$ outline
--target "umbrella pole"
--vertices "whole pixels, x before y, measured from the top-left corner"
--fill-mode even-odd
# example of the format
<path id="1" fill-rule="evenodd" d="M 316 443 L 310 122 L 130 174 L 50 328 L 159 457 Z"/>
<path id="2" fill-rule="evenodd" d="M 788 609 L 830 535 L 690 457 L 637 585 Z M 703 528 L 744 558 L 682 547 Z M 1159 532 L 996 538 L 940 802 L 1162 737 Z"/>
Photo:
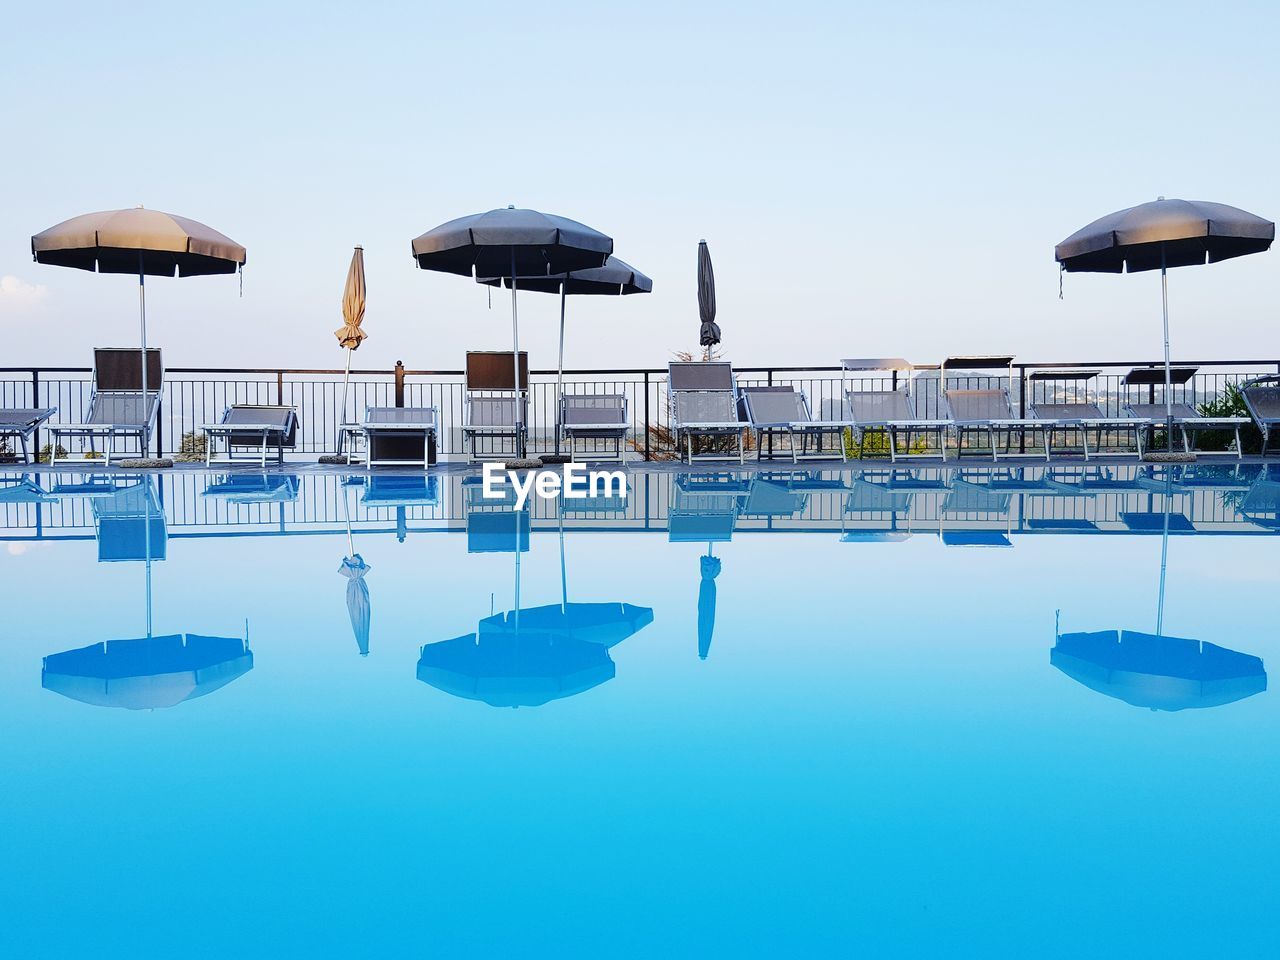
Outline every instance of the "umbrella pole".
<path id="1" fill-rule="evenodd" d="M 1165 252 L 1162 245 L 1162 253 L 1161 276 L 1164 354 L 1165 392 L 1167 451 L 1173 452 L 1173 428 L 1171 386 L 1171 372 L 1167 289 L 1167 271 L 1165 259 Z"/>
<path id="2" fill-rule="evenodd" d="M 563 399 L 565 315 L 567 292 L 567 279 L 561 281 L 561 292 L 558 367 L 557 377 L 555 453 L 558 457 L 560 453 L 561 439 L 561 426 L 560 422 Z"/>
<path id="3" fill-rule="evenodd" d="M 138 252 L 139 278 L 140 333 L 142 353 L 141 365 L 142 407 L 145 414 L 149 410 L 148 397 L 148 385 L 147 340 L 146 331 L 144 267 L 142 250 Z M 141 457 L 146 458 L 149 453 L 149 432 L 144 431 L 141 438 Z"/>
<path id="4" fill-rule="evenodd" d="M 343 504 L 344 512 L 344 518 L 348 543 L 348 557 L 354 557 L 354 551 L 352 531 L 349 513 L 348 495 L 345 484 L 340 482 L 339 486 Z"/>
<path id="5" fill-rule="evenodd" d="M 567 575 L 563 518 L 563 499 L 558 510 L 558 516 L 561 578 L 562 586 L 562 614 L 567 608 Z"/>
<path id="6" fill-rule="evenodd" d="M 151 547 L 151 515 L 150 502 L 151 484 L 150 477 L 146 477 L 146 496 L 144 502 L 144 515 L 145 519 L 144 534 L 146 557 L 145 581 L 146 617 L 146 634 L 148 639 L 152 638 L 153 629 L 152 618 L 152 570 Z"/>
<path id="7" fill-rule="evenodd" d="M 345 436 L 343 428 L 347 421 L 347 408 L 350 372 L 351 366 L 352 350 L 348 348 L 345 368 L 342 401 L 341 414 L 338 431 L 337 448 L 338 454 L 343 451 Z"/>
<path id="8" fill-rule="evenodd" d="M 515 423 L 517 435 L 517 456 L 523 458 L 526 452 L 523 440 L 523 423 L 520 384 L 520 368 L 518 326 L 517 295 L 516 260 L 514 244 L 510 249 L 513 333 L 514 388 L 516 397 Z"/>
<path id="9" fill-rule="evenodd" d="M 1164 497 L 1164 511 L 1158 601 L 1156 633 L 1158 637 L 1162 635 L 1163 611 L 1165 595 L 1169 528 L 1172 478 L 1166 466 L 1166 487 Z"/>

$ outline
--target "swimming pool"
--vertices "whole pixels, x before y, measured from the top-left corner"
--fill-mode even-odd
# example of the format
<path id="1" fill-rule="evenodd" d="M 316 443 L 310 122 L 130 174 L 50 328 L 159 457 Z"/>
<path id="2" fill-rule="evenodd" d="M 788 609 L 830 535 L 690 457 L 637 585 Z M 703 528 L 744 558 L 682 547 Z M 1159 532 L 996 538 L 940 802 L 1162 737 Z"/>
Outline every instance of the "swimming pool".
<path id="1" fill-rule="evenodd" d="M 6 956 L 315 955 L 919 955 L 1164 956 L 1261 954 L 1280 932 L 1273 903 L 1280 849 L 1272 819 L 1280 798 L 1280 739 L 1265 670 L 1280 654 L 1273 613 L 1280 580 L 1276 469 L 1237 464 L 1164 469 L 1148 466 L 748 472 L 631 472 L 624 498 L 534 503 L 526 513 L 479 501 L 467 476 L 173 473 L 157 477 L 44 473 L 0 476 L 0 574 L 7 612 L 0 675 L 2 950 Z"/>

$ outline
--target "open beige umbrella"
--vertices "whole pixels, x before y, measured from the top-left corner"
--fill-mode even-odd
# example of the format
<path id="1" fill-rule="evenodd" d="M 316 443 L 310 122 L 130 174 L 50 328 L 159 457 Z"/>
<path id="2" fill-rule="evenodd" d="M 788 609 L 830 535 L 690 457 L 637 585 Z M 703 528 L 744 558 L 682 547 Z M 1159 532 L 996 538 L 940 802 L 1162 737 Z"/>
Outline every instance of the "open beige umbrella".
<path id="1" fill-rule="evenodd" d="M 362 327 L 366 305 L 366 286 L 362 246 L 355 246 L 353 253 L 344 290 L 342 305 L 344 325 L 334 332 L 342 348 L 348 350 L 344 380 L 341 423 L 347 423 L 347 405 L 352 354 L 367 336 Z"/>
<path id="2" fill-rule="evenodd" d="M 246 262 L 246 249 L 212 228 L 193 220 L 159 211 L 139 208 L 85 214 L 60 223 L 32 237 L 32 253 L 36 262 L 104 273 L 138 275 L 142 356 L 146 358 L 145 276 L 193 276 L 237 273 Z M 145 397 L 147 389 L 147 365 L 142 363 L 142 388 Z"/>

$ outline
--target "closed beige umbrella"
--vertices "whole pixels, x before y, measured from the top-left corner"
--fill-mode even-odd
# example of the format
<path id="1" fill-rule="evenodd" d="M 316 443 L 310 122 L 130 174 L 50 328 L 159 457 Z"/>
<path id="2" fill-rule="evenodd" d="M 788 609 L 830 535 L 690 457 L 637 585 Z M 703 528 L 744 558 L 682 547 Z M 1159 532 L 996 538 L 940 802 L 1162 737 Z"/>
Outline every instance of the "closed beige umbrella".
<path id="1" fill-rule="evenodd" d="M 347 405 L 352 354 L 367 336 L 362 327 L 366 305 L 366 286 L 362 246 L 355 246 L 344 289 L 342 309 L 344 325 L 334 332 L 342 348 L 347 350 L 346 368 L 344 382 L 341 424 L 347 423 Z M 342 443 L 342 435 L 340 430 L 339 449 Z"/>
<path id="2" fill-rule="evenodd" d="M 130 209 L 85 214 L 60 223 L 32 237 L 32 254 L 36 262 L 104 273 L 138 275 L 139 283 L 140 324 L 142 356 L 147 357 L 144 276 L 198 276 L 236 273 L 246 262 L 246 249 L 205 224 L 180 216 L 139 207 Z M 142 390 L 147 393 L 147 364 L 142 362 Z"/>

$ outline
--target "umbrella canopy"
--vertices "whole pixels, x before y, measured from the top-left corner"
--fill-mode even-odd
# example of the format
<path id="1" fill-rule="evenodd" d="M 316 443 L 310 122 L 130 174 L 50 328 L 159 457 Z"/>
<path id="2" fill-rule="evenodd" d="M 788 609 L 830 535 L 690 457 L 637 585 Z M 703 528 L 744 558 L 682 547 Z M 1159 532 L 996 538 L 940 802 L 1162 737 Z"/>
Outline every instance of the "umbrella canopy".
<path id="1" fill-rule="evenodd" d="M 248 672 L 253 666 L 253 656 L 244 641 L 237 638 L 206 637 L 192 634 L 109 641 L 44 657 L 41 686 L 58 694 L 90 704 L 137 710 L 164 708 L 211 693 Z"/>
<path id="2" fill-rule="evenodd" d="M 476 277 L 544 276 L 603 266 L 613 250 L 612 238 L 574 220 L 529 209 L 518 209 L 512 206 L 462 217 L 437 226 L 413 240 L 412 251 L 419 268 Z"/>
<path id="3" fill-rule="evenodd" d="M 717 591 L 715 580 L 721 571 L 721 559 L 705 554 L 700 559 L 701 580 L 697 604 L 698 618 L 697 626 L 699 658 L 704 660 L 708 657 L 714 629 Z"/>
<path id="4" fill-rule="evenodd" d="M 701 345 L 708 348 L 721 342 L 721 334 L 719 326 L 715 323 L 716 311 L 715 286 L 714 273 L 707 243 L 703 239 L 698 245 L 698 271 L 697 280 L 699 311 L 701 323 L 699 339 Z"/>
<path id="5" fill-rule="evenodd" d="M 654 284 L 650 278 L 619 258 L 611 255 L 604 266 L 549 276 L 522 276 L 515 279 L 519 289 L 550 293 L 563 293 L 570 296 L 591 295 L 628 295 L 651 292 Z M 478 282 L 491 286 L 511 286 L 511 278 L 494 276 L 479 278 Z"/>
<path id="6" fill-rule="evenodd" d="M 480 632 L 422 646 L 416 678 L 440 690 L 465 699 L 481 701 L 497 707 L 537 706 L 579 694 L 613 678 L 616 669 L 605 646 L 570 637 L 548 637 L 540 634 L 528 635 L 509 629 L 502 613 L 481 622 Z"/>
<path id="7" fill-rule="evenodd" d="M 358 246 L 354 249 L 345 284 L 342 302 L 343 326 L 334 332 L 341 346 L 349 351 L 353 351 L 358 348 L 367 335 L 361 328 L 366 308 L 366 290 L 365 273 L 362 247 Z"/>
<path id="8" fill-rule="evenodd" d="M 1267 689 L 1262 659 L 1204 642 L 1136 632 L 1115 630 L 1060 635 L 1051 653 L 1051 663 L 1065 674 L 1093 690 L 1135 706 L 1167 711 L 1218 706 L 1248 697 Z"/>
<path id="9" fill-rule="evenodd" d="M 347 579 L 346 600 L 351 625 L 361 657 L 369 654 L 369 646 L 371 611 L 369 592 L 365 577 L 371 568 L 363 560 L 359 553 L 343 559 L 338 573 Z"/>
<path id="10" fill-rule="evenodd" d="M 1160 199 L 1109 214 L 1087 225 L 1056 246 L 1055 257 L 1067 272 L 1139 272 L 1171 267 L 1210 263 L 1264 251 L 1271 247 L 1275 234 L 1275 223 L 1235 207 L 1211 202 L 1174 199 Z"/>
<path id="11" fill-rule="evenodd" d="M 131 209 L 90 213 L 69 219 L 31 237 L 33 257 L 37 262 L 103 273 L 164 276 L 189 276 L 233 273 L 245 264 L 247 257 L 245 248 L 207 225 L 184 217 L 139 207 Z"/>

